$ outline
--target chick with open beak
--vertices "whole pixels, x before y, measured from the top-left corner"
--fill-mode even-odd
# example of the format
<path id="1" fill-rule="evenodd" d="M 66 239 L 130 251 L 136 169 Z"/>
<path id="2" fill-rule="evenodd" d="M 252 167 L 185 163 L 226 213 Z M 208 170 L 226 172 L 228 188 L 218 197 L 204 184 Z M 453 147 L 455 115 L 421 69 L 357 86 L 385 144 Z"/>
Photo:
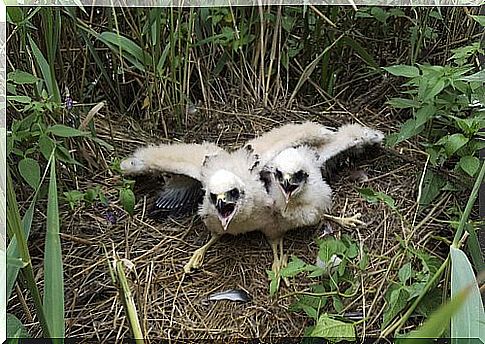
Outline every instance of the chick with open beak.
<path id="1" fill-rule="evenodd" d="M 299 193 L 303 187 L 308 178 L 308 174 L 302 170 L 300 170 L 294 173 L 282 173 L 280 170 L 276 169 L 274 175 L 280 189 L 285 198 L 285 206 L 284 211 L 286 211 L 288 207 L 289 203 L 292 198 L 292 196 Z"/>
<path id="2" fill-rule="evenodd" d="M 210 197 L 211 201 L 215 208 L 216 208 L 218 217 L 225 232 L 226 231 L 237 210 L 238 205 L 238 201 L 240 197 L 241 193 L 237 188 L 234 188 L 229 191 L 217 194 L 210 193 Z"/>

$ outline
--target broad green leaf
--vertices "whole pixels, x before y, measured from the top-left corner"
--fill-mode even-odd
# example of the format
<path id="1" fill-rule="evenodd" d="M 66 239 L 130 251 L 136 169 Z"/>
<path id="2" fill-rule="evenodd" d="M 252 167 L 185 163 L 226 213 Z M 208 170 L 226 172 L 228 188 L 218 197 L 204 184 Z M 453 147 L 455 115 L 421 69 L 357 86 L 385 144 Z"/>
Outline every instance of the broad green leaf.
<path id="1" fill-rule="evenodd" d="M 132 216 L 134 211 L 135 199 L 134 193 L 131 189 L 123 188 L 124 189 L 120 189 L 120 200 L 123 207 L 125 211 L 126 211 Z"/>
<path id="2" fill-rule="evenodd" d="M 6 334 L 7 338 L 31 338 L 31 337 L 26 329 L 22 323 L 15 315 L 8 313 L 7 314 L 6 320 L 7 322 L 6 326 L 7 324 Z"/>
<path id="3" fill-rule="evenodd" d="M 54 141 L 49 137 L 46 135 L 41 135 L 38 142 L 39 149 L 42 154 L 46 160 L 49 160 L 53 150 L 54 150 L 56 146 Z"/>
<path id="4" fill-rule="evenodd" d="M 353 341 L 356 339 L 355 332 L 355 328 L 352 323 L 348 323 L 330 318 L 328 314 L 322 314 L 318 320 L 312 332 L 311 333 L 311 337 L 321 337 L 335 341 L 339 341 L 344 340 Z"/>
<path id="5" fill-rule="evenodd" d="M 19 172 L 23 179 L 35 190 L 37 189 L 40 183 L 40 168 L 38 163 L 36 160 L 29 158 L 24 158 L 19 162 L 18 166 Z"/>
<path id="6" fill-rule="evenodd" d="M 74 128 L 60 124 L 56 124 L 48 128 L 47 131 L 48 132 L 60 137 L 70 137 L 85 136 L 90 134 L 88 132 L 84 132 Z"/>
<path id="7" fill-rule="evenodd" d="M 458 133 L 459 134 L 454 134 L 448 137 L 444 144 L 445 152 L 446 150 L 447 155 L 450 156 L 455 153 L 455 152 L 466 144 L 469 140 L 469 139 L 462 134 Z"/>
<path id="8" fill-rule="evenodd" d="M 451 321 L 451 338 L 478 338 L 485 344 L 485 315 L 482 300 L 474 272 L 468 259 L 464 252 L 452 245 L 450 246 L 451 266 L 451 297 L 459 299 L 461 295 L 469 290 L 469 294 L 462 306 L 458 310 L 454 312 Z"/>
<path id="9" fill-rule="evenodd" d="M 320 241 L 318 257 L 325 263 L 329 263 L 332 256 L 336 254 L 340 254 L 340 255 L 344 254 L 346 248 L 345 244 L 341 241 L 333 238 L 329 238 L 325 240 Z"/>
<path id="10" fill-rule="evenodd" d="M 418 77 L 420 74 L 419 70 L 417 67 L 406 65 L 393 65 L 395 66 L 384 67 L 382 68 L 391 74 L 397 76 L 399 76 L 411 78 Z"/>
<path id="11" fill-rule="evenodd" d="M 291 260 L 285 268 L 281 270 L 281 276 L 284 277 L 293 277 L 302 272 L 308 270 L 307 268 L 306 270 L 306 263 L 297 257 L 293 256 L 292 255 Z"/>
<path id="12" fill-rule="evenodd" d="M 15 71 L 8 73 L 7 79 L 12 81 L 16 84 L 33 84 L 40 80 L 40 79 L 33 75 L 27 72 L 19 70 L 15 70 Z"/>
<path id="13" fill-rule="evenodd" d="M 428 104 L 421 108 L 417 111 L 415 117 L 416 117 L 416 121 L 415 123 L 416 127 L 420 127 L 429 121 L 436 113 L 436 107 L 432 104 Z"/>
<path id="14" fill-rule="evenodd" d="M 401 267 L 398 273 L 399 280 L 403 283 L 405 283 L 411 278 L 412 272 L 411 263 L 409 262 L 407 263 Z"/>
<path id="15" fill-rule="evenodd" d="M 44 263 L 44 299 L 43 304 L 49 328 L 50 333 L 53 338 L 64 338 L 65 334 L 64 311 L 64 292 L 63 269 L 61 245 L 59 231 L 59 219 L 58 196 L 55 158 L 52 158 L 50 169 L 50 175 L 48 199 L 47 210 L 47 230 L 45 242 Z"/>
<path id="16" fill-rule="evenodd" d="M 446 85 L 445 80 L 441 78 L 439 78 L 433 84 L 429 85 L 428 86 L 424 95 L 423 100 L 429 100 L 433 98 L 437 95 L 442 92 Z"/>
<path id="17" fill-rule="evenodd" d="M 399 287 L 391 292 L 390 299 L 384 311 L 383 320 L 381 328 L 387 327 L 390 323 L 406 306 L 409 294 L 404 287 Z"/>
<path id="18" fill-rule="evenodd" d="M 464 156 L 460 158 L 459 165 L 461 169 L 462 169 L 468 174 L 473 177 L 476 173 L 478 170 L 480 166 L 480 161 L 477 157 L 471 156 Z"/>
<path id="19" fill-rule="evenodd" d="M 435 173 L 430 170 L 427 170 L 423 182 L 423 186 L 421 196 L 419 201 L 419 205 L 426 206 L 432 202 L 440 193 L 443 187 L 445 186 L 446 182 L 441 176 Z"/>

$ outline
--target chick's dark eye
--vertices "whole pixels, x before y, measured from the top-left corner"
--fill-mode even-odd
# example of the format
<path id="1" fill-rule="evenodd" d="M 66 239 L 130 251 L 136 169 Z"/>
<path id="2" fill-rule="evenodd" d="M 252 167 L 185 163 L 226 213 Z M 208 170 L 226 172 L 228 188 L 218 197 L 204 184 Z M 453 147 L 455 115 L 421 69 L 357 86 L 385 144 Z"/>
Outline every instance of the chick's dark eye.
<path id="1" fill-rule="evenodd" d="M 229 193 L 232 198 L 235 199 L 239 197 L 239 190 L 236 188 L 235 188 L 231 190 L 230 189 Z"/>
<path id="2" fill-rule="evenodd" d="M 215 194 L 211 193 L 210 194 L 210 198 L 212 203 L 215 204 L 216 204 L 217 200 L 217 196 Z"/>
<path id="3" fill-rule="evenodd" d="M 294 181 L 294 182 L 299 183 L 301 182 L 309 176 L 303 171 L 301 170 L 296 173 L 295 173 L 293 177 Z"/>

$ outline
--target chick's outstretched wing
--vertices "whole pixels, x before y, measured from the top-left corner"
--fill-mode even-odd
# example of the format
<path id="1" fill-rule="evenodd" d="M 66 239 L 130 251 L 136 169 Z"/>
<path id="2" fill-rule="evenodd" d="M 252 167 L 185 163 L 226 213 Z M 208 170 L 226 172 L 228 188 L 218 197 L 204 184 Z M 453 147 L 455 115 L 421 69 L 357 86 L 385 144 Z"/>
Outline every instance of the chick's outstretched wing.
<path id="1" fill-rule="evenodd" d="M 190 212 L 195 212 L 202 201 L 204 194 L 202 180 L 202 174 L 203 164 L 207 156 L 216 155 L 224 151 L 216 145 L 211 143 L 195 144 L 186 144 L 176 143 L 142 147 L 135 151 L 133 155 L 122 161 L 120 165 L 123 173 L 130 175 L 140 175 L 138 181 L 145 185 L 146 194 L 154 198 L 153 205 L 149 210 L 148 216 L 162 218 L 171 215 L 183 215 Z M 157 182 L 153 177 L 160 174 L 164 176 L 164 183 Z"/>
<path id="2" fill-rule="evenodd" d="M 264 166 L 282 151 L 289 148 L 303 145 L 318 148 L 332 141 L 335 132 L 320 124 L 313 122 L 305 122 L 301 124 L 290 123 L 273 129 L 256 138 L 251 140 L 246 143 L 245 147 L 253 150 L 253 152 L 259 156 L 260 166 Z"/>

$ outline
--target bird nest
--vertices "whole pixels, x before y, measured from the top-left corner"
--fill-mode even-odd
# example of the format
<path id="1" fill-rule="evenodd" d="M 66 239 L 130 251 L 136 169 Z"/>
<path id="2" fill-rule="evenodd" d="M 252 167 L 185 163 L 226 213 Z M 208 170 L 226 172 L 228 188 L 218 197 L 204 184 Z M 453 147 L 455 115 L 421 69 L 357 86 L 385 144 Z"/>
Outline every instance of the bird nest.
<path id="1" fill-rule="evenodd" d="M 183 268 L 194 251 L 209 240 L 210 236 L 198 216 L 166 220 L 160 224 L 146 217 L 146 204 L 138 198 L 133 218 L 126 214 L 119 203 L 117 186 L 121 185 L 123 178 L 107 168 L 114 157 L 122 158 L 144 143 L 179 141 L 190 142 L 214 141 L 226 148 L 239 147 L 247 140 L 275 126 L 293 121 L 313 120 L 334 127 L 350 122 L 359 122 L 387 133 L 394 132 L 398 125 L 386 111 L 374 112 L 368 109 L 353 114 L 337 104 L 330 109 L 326 106 L 269 111 L 263 108 L 241 110 L 227 105 L 212 106 L 186 116 L 187 129 L 178 131 L 168 131 L 169 137 L 161 139 L 161 134 L 143 130 L 130 118 L 101 111 L 95 119 L 98 136 L 115 146 L 114 152 L 92 151 L 88 142 L 80 153 L 87 158 L 88 171 L 77 177 L 77 186 L 81 191 L 99 184 L 110 202 L 109 208 L 99 205 L 80 207 L 73 211 L 61 203 L 61 225 L 65 283 L 66 333 L 68 337 L 82 337 L 114 342 L 131 336 L 128 321 L 120 299 L 120 291 L 111 279 L 110 267 L 115 256 L 126 262 L 128 278 L 143 332 L 147 338 L 194 339 L 299 337 L 312 321 L 307 315 L 289 310 L 296 293 L 308 290 L 309 278 L 297 276 L 290 279 L 290 287 L 282 284 L 276 296 L 270 297 L 267 270 L 271 268 L 272 252 L 262 233 L 253 232 L 235 237 L 225 236 L 208 251 L 202 269 L 190 275 L 184 275 Z M 407 141 L 397 149 L 383 149 L 378 157 L 361 166 L 369 178 L 365 183 L 354 182 L 344 171 L 332 185 L 334 193 L 333 215 L 350 216 L 360 212 L 367 226 L 347 229 L 332 224 L 335 237 L 347 233 L 369 253 L 369 263 L 366 270 L 358 273 L 359 291 L 354 297 L 344 299 L 344 312 L 360 313 L 364 319 L 357 327 L 359 335 L 378 335 L 385 303 L 384 294 L 403 262 L 389 263 L 400 249 L 398 238 L 404 238 L 413 245 L 442 256 L 444 247 L 435 237 L 450 237 L 452 232 L 439 221 L 448 217 L 443 212 L 455 199 L 450 195 L 442 195 L 439 202 L 418 212 L 416 193 L 425 159 L 416 145 Z M 309 263 L 314 263 L 319 249 L 314 239 L 325 235 L 324 227 L 290 231 L 285 237 L 286 253 L 300 258 Z M 414 225 L 410 227 L 385 204 L 364 201 L 355 187 L 368 187 L 392 197 L 406 222 Z M 245 303 L 226 301 L 205 302 L 209 294 L 235 288 L 244 289 L 252 299 Z M 10 301 L 12 311 L 22 317 L 32 333 L 40 331 L 35 319 L 30 319 L 28 310 L 18 290 Z M 41 221 L 30 237 L 35 270 L 40 272 L 44 233 Z"/>

